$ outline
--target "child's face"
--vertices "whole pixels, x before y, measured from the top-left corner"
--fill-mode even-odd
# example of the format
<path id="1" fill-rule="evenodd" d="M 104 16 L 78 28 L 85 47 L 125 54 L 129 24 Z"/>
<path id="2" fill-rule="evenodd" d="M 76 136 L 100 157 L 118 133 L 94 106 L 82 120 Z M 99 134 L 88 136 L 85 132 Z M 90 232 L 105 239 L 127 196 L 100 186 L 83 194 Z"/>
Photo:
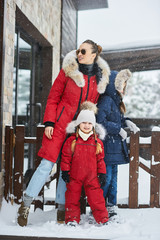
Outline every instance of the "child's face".
<path id="1" fill-rule="evenodd" d="M 82 124 L 81 122 L 79 126 L 81 131 L 85 133 L 88 133 L 92 131 L 93 125 L 92 123 L 86 122 L 82 122 Z"/>

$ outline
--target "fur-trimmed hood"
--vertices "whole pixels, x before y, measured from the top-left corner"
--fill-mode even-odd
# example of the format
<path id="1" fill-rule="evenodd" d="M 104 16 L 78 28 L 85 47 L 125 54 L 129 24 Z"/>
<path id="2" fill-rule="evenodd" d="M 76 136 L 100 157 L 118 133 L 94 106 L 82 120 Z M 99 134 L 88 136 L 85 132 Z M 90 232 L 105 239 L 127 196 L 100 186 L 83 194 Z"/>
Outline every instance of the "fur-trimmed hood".
<path id="1" fill-rule="evenodd" d="M 100 124 L 96 123 L 95 126 L 95 130 L 96 134 L 98 134 L 99 139 L 104 140 L 107 133 L 106 132 L 105 128 Z M 67 127 L 66 130 L 67 133 L 70 134 L 75 133 L 76 131 L 77 123 L 76 125 L 76 120 L 75 120 L 71 122 L 70 122 Z"/>
<path id="2" fill-rule="evenodd" d="M 67 76 L 73 79 L 73 80 L 79 88 L 80 87 L 84 87 L 85 85 L 85 81 L 83 75 L 79 70 L 79 67 L 77 61 L 76 50 L 72 50 L 74 51 L 69 52 L 64 58 L 63 62 L 62 67 L 66 75 Z M 108 63 L 103 59 L 99 56 L 96 62 L 98 66 L 102 71 L 102 76 L 99 82 L 97 87 L 97 91 L 101 94 L 105 92 L 106 86 L 108 85 L 109 81 L 110 69 Z"/>
<path id="3" fill-rule="evenodd" d="M 125 69 L 123 70 L 122 70 L 118 73 L 117 74 L 115 80 L 115 86 L 116 90 L 120 91 L 123 90 L 123 86 L 124 82 L 126 82 L 131 78 L 132 74 L 129 69 Z"/>
<path id="4" fill-rule="evenodd" d="M 120 94 L 117 93 L 119 92 L 116 92 L 122 90 L 123 86 L 123 83 L 128 81 L 131 78 L 132 74 L 129 69 L 124 69 L 119 72 L 115 71 L 111 71 L 111 73 L 109 83 L 104 94 L 104 95 L 108 95 L 109 96 L 114 100 L 118 107 L 119 105 L 119 104 L 121 100 Z"/>

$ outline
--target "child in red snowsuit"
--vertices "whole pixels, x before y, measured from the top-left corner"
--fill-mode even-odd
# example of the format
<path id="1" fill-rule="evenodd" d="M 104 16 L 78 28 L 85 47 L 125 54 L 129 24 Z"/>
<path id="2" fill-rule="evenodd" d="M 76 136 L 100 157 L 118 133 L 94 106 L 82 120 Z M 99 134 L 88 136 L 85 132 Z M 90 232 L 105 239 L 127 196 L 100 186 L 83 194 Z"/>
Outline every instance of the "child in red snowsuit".
<path id="1" fill-rule="evenodd" d="M 108 220 L 108 213 L 105 206 L 105 201 L 103 196 L 103 192 L 101 186 L 105 185 L 105 179 L 106 169 L 104 161 L 104 154 L 103 145 L 102 141 L 98 138 L 95 132 L 100 132 L 99 137 L 104 138 L 105 136 L 105 131 L 101 125 L 96 123 L 94 112 L 89 110 L 82 110 L 79 114 L 77 120 L 73 121 L 68 125 L 67 130 L 68 133 L 74 133 L 65 143 L 62 150 L 61 168 L 62 172 L 62 178 L 67 184 L 67 190 L 65 196 L 66 200 L 65 209 L 65 224 L 70 225 L 76 226 L 80 221 L 80 202 L 79 202 L 81 194 L 82 186 L 84 186 L 86 197 L 87 195 L 87 200 L 91 208 L 93 216 L 98 224 L 107 224 Z"/>

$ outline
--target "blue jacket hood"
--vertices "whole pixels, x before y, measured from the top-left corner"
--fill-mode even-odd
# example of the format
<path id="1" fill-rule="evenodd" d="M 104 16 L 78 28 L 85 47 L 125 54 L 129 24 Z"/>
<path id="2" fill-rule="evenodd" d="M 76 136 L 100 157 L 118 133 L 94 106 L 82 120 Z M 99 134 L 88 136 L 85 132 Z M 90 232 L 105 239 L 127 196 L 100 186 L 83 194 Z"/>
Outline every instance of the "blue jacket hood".
<path id="1" fill-rule="evenodd" d="M 121 97 L 116 89 L 115 84 L 116 77 L 118 73 L 117 71 L 111 71 L 111 74 L 109 79 L 109 83 L 105 91 L 104 95 L 107 95 L 111 97 L 114 101 L 117 106 L 119 106 L 120 100 L 121 102 Z"/>

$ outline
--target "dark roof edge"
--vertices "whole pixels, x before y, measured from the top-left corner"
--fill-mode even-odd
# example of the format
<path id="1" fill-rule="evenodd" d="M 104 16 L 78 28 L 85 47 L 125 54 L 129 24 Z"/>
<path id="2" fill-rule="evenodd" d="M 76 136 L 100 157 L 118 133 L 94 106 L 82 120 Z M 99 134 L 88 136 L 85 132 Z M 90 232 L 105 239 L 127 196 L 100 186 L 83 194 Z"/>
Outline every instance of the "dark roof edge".
<path id="1" fill-rule="evenodd" d="M 121 52 L 134 51 L 144 50 L 159 49 L 160 47 L 160 45 L 156 44 L 158 45 L 144 46 L 134 47 L 122 48 L 117 49 L 119 48 L 115 49 L 117 48 L 113 49 L 110 49 L 106 50 L 108 49 L 103 49 L 103 53 Z"/>
<path id="2" fill-rule="evenodd" d="M 106 8 L 110 7 L 108 5 L 108 0 L 86 0 L 88 1 L 84 0 L 72 0 L 72 1 L 74 4 L 77 11 L 90 10 L 97 9 Z"/>

